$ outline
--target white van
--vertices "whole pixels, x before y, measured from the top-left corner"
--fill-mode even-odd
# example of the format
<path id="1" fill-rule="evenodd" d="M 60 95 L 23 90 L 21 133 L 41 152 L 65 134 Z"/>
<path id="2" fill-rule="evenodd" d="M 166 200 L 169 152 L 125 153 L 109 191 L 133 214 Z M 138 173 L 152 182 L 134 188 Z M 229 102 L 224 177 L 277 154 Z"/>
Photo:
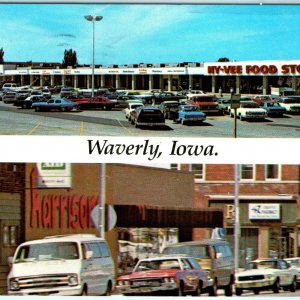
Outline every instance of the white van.
<path id="1" fill-rule="evenodd" d="M 93 235 L 84 234 L 75 235 L 55 236 L 33 241 L 25 242 L 18 247 L 12 260 L 11 269 L 8 278 L 8 295 L 50 295 L 54 296 L 67 295 L 108 295 L 115 289 L 115 269 L 112 257 L 106 241 Z"/>
<path id="2" fill-rule="evenodd" d="M 13 83 L 4 83 L 2 87 L 4 89 L 14 89 L 14 90 L 18 88 L 17 84 Z"/>

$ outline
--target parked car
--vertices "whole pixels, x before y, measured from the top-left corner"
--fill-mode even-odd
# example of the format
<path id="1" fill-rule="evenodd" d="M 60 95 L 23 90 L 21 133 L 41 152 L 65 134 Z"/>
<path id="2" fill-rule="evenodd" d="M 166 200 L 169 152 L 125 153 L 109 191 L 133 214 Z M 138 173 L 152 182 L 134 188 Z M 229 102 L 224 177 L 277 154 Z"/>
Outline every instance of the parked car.
<path id="1" fill-rule="evenodd" d="M 176 95 L 175 93 L 171 92 L 161 92 L 157 94 L 153 94 L 154 98 L 155 104 L 159 104 L 165 101 L 170 101 L 174 100 L 178 101 L 185 98 L 184 96 Z"/>
<path id="2" fill-rule="evenodd" d="M 205 271 L 201 267 L 193 257 L 177 255 L 172 255 L 168 256 L 161 256 L 143 259 L 139 260 L 131 273 L 117 277 L 117 289 L 121 294 L 128 295 L 147 295 L 151 294 L 166 295 L 175 295 L 182 296 L 188 294 L 199 296 L 208 289 L 212 282 Z"/>
<path id="3" fill-rule="evenodd" d="M 78 107 L 77 103 L 71 101 L 66 99 L 55 97 L 57 98 L 53 98 L 47 101 L 38 102 L 32 103 L 32 108 L 34 108 L 36 112 L 37 111 L 60 111 L 64 112 L 66 111 L 70 111 L 73 109 L 77 109 Z"/>
<path id="4" fill-rule="evenodd" d="M 110 110 L 115 107 L 115 103 L 116 102 L 112 101 L 106 97 L 102 96 L 95 96 L 97 97 L 89 98 L 80 98 L 82 97 L 76 98 L 69 98 L 74 102 L 77 104 L 77 108 L 82 110 L 91 109 L 97 109 Z"/>
<path id="5" fill-rule="evenodd" d="M 268 101 L 272 101 L 272 99 L 271 95 L 256 95 L 252 97 L 252 101 L 253 101 L 259 104 L 267 101 L 270 102 Z"/>
<path id="6" fill-rule="evenodd" d="M 231 103 L 231 99 L 229 98 L 220 98 L 217 100 L 218 104 L 218 108 L 219 110 L 223 115 L 228 114 L 230 113 Z"/>
<path id="7" fill-rule="evenodd" d="M 13 91 L 8 91 L 4 93 L 2 97 L 3 102 L 7 104 L 14 103 L 17 99 L 17 93 Z"/>
<path id="8" fill-rule="evenodd" d="M 139 107 L 131 112 L 130 118 L 131 120 L 131 124 L 134 124 L 136 128 L 143 126 L 148 126 L 153 127 L 164 126 L 165 124 L 165 120 L 163 115 L 159 108 L 152 106 L 141 106 L 143 107 Z"/>
<path id="9" fill-rule="evenodd" d="M 300 98 L 296 97 L 283 97 L 279 98 L 278 102 L 282 107 L 286 108 L 286 112 L 289 113 L 300 113 Z"/>
<path id="10" fill-rule="evenodd" d="M 235 270 L 234 265 L 234 261 L 230 247 L 227 241 L 219 239 L 205 239 L 203 240 L 195 241 L 178 243 L 166 246 L 163 250 L 163 254 L 183 254 L 195 257 L 200 264 L 202 268 L 208 272 L 214 283 L 209 287 L 208 291 L 210 296 L 217 296 L 217 289 L 224 289 L 226 296 L 232 296 L 233 292 L 234 278 Z"/>
<path id="11" fill-rule="evenodd" d="M 35 95 L 31 95 L 33 96 L 28 96 L 26 99 L 22 100 L 17 100 L 14 104 L 15 106 L 24 108 L 25 109 L 31 108 L 32 104 L 32 103 L 39 102 L 44 102 L 49 100 L 44 97 L 45 96 Z"/>
<path id="12" fill-rule="evenodd" d="M 241 121 L 243 121 L 247 119 L 263 119 L 267 117 L 267 113 L 265 109 L 261 108 L 258 104 L 253 101 L 241 101 L 240 103 L 240 107 L 236 109 L 236 113 L 238 118 L 240 118 Z M 230 116 L 233 117 L 234 117 L 235 111 L 234 109 L 230 109 Z"/>
<path id="13" fill-rule="evenodd" d="M 177 118 L 174 119 L 175 122 L 180 122 L 183 126 L 183 124 L 190 123 L 203 122 L 206 118 L 206 117 L 205 113 L 201 112 L 197 106 L 193 105 L 185 104 L 187 105 L 179 105 L 178 111 Z"/>
<path id="14" fill-rule="evenodd" d="M 181 104 L 177 101 L 163 101 L 159 106 L 159 108 L 163 114 L 166 120 L 171 118 L 170 109 L 174 109 L 178 110 L 179 104 Z"/>
<path id="15" fill-rule="evenodd" d="M 199 107 L 200 111 L 207 113 L 218 113 L 219 115 L 220 111 L 218 106 L 218 102 L 216 97 L 205 94 L 188 94 L 187 97 L 186 104 L 190 104 L 195 105 Z"/>
<path id="16" fill-rule="evenodd" d="M 130 100 L 127 102 L 127 106 L 124 110 L 125 116 L 127 120 L 128 118 L 128 121 L 131 121 L 131 112 L 137 108 L 140 107 L 144 106 L 144 104 L 139 100 Z"/>
<path id="17" fill-rule="evenodd" d="M 67 96 L 74 95 L 76 95 L 77 94 L 77 90 L 71 87 L 62 87 L 60 90 L 60 97 L 63 98 Z"/>
<path id="18" fill-rule="evenodd" d="M 292 292 L 295 292 L 297 288 L 297 271 L 291 267 L 285 260 L 281 259 L 271 258 L 266 259 L 258 259 L 254 261 L 248 263 L 245 270 L 241 271 L 236 274 L 235 287 L 235 292 L 237 296 L 240 296 L 244 290 L 250 290 L 257 294 L 262 290 L 271 290 L 275 293 L 279 293 L 281 287 Z"/>
<path id="19" fill-rule="evenodd" d="M 75 234 L 73 235 L 47 237 L 43 239 L 22 243 L 16 250 L 14 256 L 11 260 L 11 268 L 7 280 L 8 294 L 13 296 L 26 295 L 24 296 L 45 295 L 59 296 L 66 295 L 108 295 L 115 289 L 115 278 L 114 263 L 108 246 L 105 240 L 89 234 Z"/>
<path id="20" fill-rule="evenodd" d="M 261 102 L 259 106 L 264 109 L 266 110 L 268 116 L 284 116 L 282 115 L 286 113 L 286 108 L 281 106 L 278 102 L 271 101 L 267 101 L 265 102 Z"/>
<path id="21" fill-rule="evenodd" d="M 294 258 L 290 257 L 292 258 L 286 258 L 283 260 L 287 261 L 292 268 L 296 269 L 297 273 L 297 278 L 298 288 L 300 285 L 300 257 L 292 257 Z"/>

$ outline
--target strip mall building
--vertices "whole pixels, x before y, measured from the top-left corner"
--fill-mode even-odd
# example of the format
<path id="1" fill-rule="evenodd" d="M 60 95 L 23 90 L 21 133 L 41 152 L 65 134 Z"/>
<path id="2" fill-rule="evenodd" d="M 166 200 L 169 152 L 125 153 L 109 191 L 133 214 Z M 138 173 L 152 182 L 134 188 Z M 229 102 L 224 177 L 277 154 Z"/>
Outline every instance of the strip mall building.
<path id="1" fill-rule="evenodd" d="M 186 89 L 190 87 L 197 89 L 202 89 L 207 92 L 217 93 L 221 87 L 223 92 L 229 92 L 232 87 L 236 93 L 245 94 L 253 93 L 266 94 L 270 94 L 270 86 L 288 86 L 297 90 L 300 85 L 300 60 L 278 60 L 274 61 L 245 61 L 186 63 L 164 64 L 144 64 L 144 63 L 128 65 L 96 66 L 94 70 L 95 80 L 95 87 L 108 87 L 123 88 L 135 90 L 144 90 L 161 89 L 171 91 L 181 88 Z M 20 63 L 6 63 L 0 66 L 0 81 L 5 82 L 15 82 L 21 86 L 26 85 L 38 86 L 49 85 L 53 86 L 57 85 L 70 86 L 76 88 L 91 88 L 92 80 L 92 66 L 86 66 L 70 67 L 63 69 L 59 64 L 43 63 L 34 64 Z"/>

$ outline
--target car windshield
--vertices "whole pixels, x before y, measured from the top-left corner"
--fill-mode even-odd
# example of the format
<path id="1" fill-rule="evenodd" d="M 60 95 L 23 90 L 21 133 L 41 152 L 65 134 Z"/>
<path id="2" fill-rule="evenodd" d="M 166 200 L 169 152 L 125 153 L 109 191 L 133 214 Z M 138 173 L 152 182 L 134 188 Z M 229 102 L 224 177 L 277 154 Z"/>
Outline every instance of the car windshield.
<path id="1" fill-rule="evenodd" d="M 265 104 L 269 107 L 281 107 L 279 103 L 275 102 L 269 102 L 271 103 L 267 103 Z"/>
<path id="2" fill-rule="evenodd" d="M 251 102 L 247 103 L 241 103 L 241 107 L 244 108 L 255 108 L 259 107 L 256 103 L 252 103 Z"/>
<path id="3" fill-rule="evenodd" d="M 182 107 L 182 110 L 185 111 L 197 111 L 198 109 L 198 107 L 194 106 L 186 106 Z"/>
<path id="4" fill-rule="evenodd" d="M 170 247 L 166 247 L 163 252 L 165 254 L 185 254 L 198 259 L 205 259 L 210 258 L 209 246 L 205 245 L 188 245 L 190 246 L 180 245 L 182 246 Z"/>
<path id="5" fill-rule="evenodd" d="M 57 259 L 70 260 L 79 259 L 79 254 L 77 244 L 73 242 L 51 242 L 47 243 L 43 243 L 27 245 L 21 246 L 18 251 L 16 255 L 15 262 L 21 262 L 39 260 L 53 260 Z"/>
<path id="6" fill-rule="evenodd" d="M 259 262 L 251 262 L 247 264 L 246 269 L 250 270 L 253 269 L 267 269 L 276 268 L 276 261 L 261 261 Z"/>
<path id="7" fill-rule="evenodd" d="M 145 261 L 141 261 L 137 266 L 135 270 L 136 271 L 155 270 L 161 270 L 176 269 L 180 269 L 180 265 L 178 260 L 176 259 L 168 259 L 164 260 L 159 260 Z"/>

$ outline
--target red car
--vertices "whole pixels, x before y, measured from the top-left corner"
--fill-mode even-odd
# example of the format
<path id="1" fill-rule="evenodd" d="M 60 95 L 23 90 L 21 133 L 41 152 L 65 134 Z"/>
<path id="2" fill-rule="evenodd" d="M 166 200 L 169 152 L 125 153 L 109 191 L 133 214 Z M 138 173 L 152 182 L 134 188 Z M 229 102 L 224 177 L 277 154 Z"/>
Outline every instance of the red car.
<path id="1" fill-rule="evenodd" d="M 92 98 L 82 97 L 69 97 L 68 99 L 72 101 L 77 103 L 78 107 L 78 109 L 84 110 L 87 109 L 99 109 L 110 110 L 115 107 L 115 102 L 110 100 L 107 98 L 103 96 L 97 96 Z"/>
<path id="2" fill-rule="evenodd" d="M 256 102 L 258 104 L 268 101 L 272 101 L 272 97 L 269 95 L 256 95 L 252 97 L 252 101 Z"/>
<path id="3" fill-rule="evenodd" d="M 212 281 L 207 272 L 203 270 L 194 258 L 183 255 L 164 255 L 140 260 L 134 268 L 132 273 L 120 276 L 117 279 L 117 290 L 124 295 L 169 295 L 169 294 L 182 296 L 188 294 L 198 296 L 207 291 L 212 284 Z"/>

